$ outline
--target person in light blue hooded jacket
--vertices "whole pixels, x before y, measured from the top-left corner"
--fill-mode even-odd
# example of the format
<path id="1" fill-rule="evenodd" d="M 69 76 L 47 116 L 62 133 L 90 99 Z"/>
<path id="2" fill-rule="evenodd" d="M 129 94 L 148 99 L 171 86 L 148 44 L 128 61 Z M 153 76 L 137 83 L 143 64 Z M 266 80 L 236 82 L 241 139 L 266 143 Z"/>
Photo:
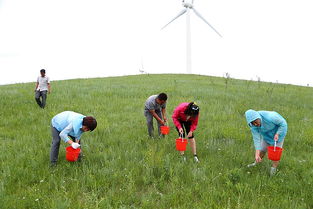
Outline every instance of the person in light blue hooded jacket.
<path id="1" fill-rule="evenodd" d="M 285 119 L 281 115 L 276 112 L 272 111 L 257 111 L 250 109 L 245 112 L 245 114 L 248 125 L 250 128 L 252 133 L 255 149 L 256 150 L 255 155 L 255 162 L 248 165 L 248 167 L 255 166 L 256 164 L 261 162 L 267 151 L 267 146 L 273 146 L 276 140 L 276 146 L 280 147 L 282 148 L 284 140 L 286 136 L 288 127 L 287 128 L 287 123 Z M 270 172 L 271 175 L 275 175 L 279 161 L 273 161 L 272 166 Z"/>
<path id="2" fill-rule="evenodd" d="M 85 132 L 89 131 L 93 131 L 97 126 L 97 122 L 95 118 L 91 116 L 85 116 L 81 114 L 75 112 L 69 111 L 65 111 L 58 114 L 52 118 L 51 123 L 52 139 L 50 155 L 51 166 L 55 166 L 58 159 L 60 143 L 61 139 L 66 143 L 70 144 L 75 150 L 80 146 L 80 141 L 81 135 Z"/>

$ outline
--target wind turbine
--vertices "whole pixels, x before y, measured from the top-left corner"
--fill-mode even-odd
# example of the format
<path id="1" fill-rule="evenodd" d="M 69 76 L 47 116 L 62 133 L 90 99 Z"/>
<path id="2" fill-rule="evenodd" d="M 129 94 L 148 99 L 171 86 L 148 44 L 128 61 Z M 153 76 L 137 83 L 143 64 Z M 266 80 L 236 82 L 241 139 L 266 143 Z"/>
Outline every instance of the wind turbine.
<path id="1" fill-rule="evenodd" d="M 163 27 L 160 29 L 162 30 L 175 20 L 181 16 L 186 13 L 186 69 L 188 74 L 192 73 L 191 72 L 191 40 L 190 21 L 190 10 L 193 10 L 195 14 L 214 30 L 221 38 L 222 36 L 209 22 L 204 19 L 198 11 L 194 8 L 193 4 L 194 0 L 183 0 L 182 3 L 182 4 L 184 8 L 179 14 Z"/>

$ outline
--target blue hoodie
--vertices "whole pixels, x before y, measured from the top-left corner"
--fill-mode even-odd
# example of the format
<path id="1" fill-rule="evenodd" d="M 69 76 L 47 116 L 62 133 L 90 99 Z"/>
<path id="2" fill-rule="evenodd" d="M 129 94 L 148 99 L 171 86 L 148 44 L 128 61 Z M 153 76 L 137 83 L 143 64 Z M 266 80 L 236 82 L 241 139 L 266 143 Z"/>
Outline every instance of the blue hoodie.
<path id="1" fill-rule="evenodd" d="M 275 134 L 278 134 L 279 136 L 278 142 L 282 142 L 285 137 L 287 133 L 287 123 L 285 119 L 279 114 L 277 112 L 271 111 L 258 111 L 252 110 L 250 109 L 245 112 L 246 119 L 249 126 L 251 130 L 253 137 L 254 145 L 256 150 L 261 150 L 262 146 L 261 145 L 262 139 L 266 141 L 269 144 L 274 145 L 274 138 Z M 261 119 L 261 126 L 259 127 L 252 125 L 251 121 L 252 122 L 257 119 Z"/>

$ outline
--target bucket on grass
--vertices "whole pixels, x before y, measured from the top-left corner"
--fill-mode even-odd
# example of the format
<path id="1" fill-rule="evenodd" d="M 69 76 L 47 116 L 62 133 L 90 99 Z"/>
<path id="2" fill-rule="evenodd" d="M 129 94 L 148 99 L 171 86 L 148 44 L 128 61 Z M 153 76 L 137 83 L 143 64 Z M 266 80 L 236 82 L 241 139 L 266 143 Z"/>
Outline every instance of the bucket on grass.
<path id="1" fill-rule="evenodd" d="M 161 126 L 160 129 L 161 129 L 161 133 L 164 135 L 165 135 L 169 134 L 170 128 L 169 126 Z"/>
<path id="2" fill-rule="evenodd" d="M 281 157 L 283 149 L 283 148 L 273 146 L 269 146 L 267 147 L 268 153 L 268 159 L 272 160 L 273 161 L 279 161 Z"/>
<path id="3" fill-rule="evenodd" d="M 179 138 L 177 139 L 176 140 L 176 150 L 181 151 L 185 151 L 186 149 L 187 143 L 188 145 L 188 141 L 187 139 Z"/>
<path id="4" fill-rule="evenodd" d="M 80 148 L 75 149 L 71 146 L 67 146 L 69 147 L 66 147 L 66 160 L 72 162 L 73 162 L 77 161 L 81 150 Z"/>

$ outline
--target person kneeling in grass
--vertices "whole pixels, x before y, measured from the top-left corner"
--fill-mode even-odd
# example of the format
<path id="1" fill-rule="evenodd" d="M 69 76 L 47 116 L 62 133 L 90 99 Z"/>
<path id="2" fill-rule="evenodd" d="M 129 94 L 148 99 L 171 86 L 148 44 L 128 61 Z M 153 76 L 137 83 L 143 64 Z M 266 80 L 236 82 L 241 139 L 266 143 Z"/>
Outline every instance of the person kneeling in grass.
<path id="1" fill-rule="evenodd" d="M 198 163 L 199 161 L 196 151 L 196 144 L 194 136 L 194 131 L 196 130 L 198 122 L 199 116 L 199 107 L 193 102 L 189 103 L 182 103 L 176 107 L 173 113 L 172 118 L 178 132 L 179 136 L 181 136 L 185 137 L 186 135 L 187 134 L 192 150 L 194 157 L 194 161 Z M 180 151 L 180 153 L 184 160 L 186 160 L 186 158 L 184 155 L 184 151 Z"/>
<path id="2" fill-rule="evenodd" d="M 247 166 L 251 167 L 261 162 L 267 151 L 267 147 L 274 145 L 276 140 L 276 146 L 282 148 L 287 131 L 287 123 L 285 119 L 281 115 L 276 112 L 272 111 L 256 111 L 250 109 L 245 112 L 245 116 L 252 133 L 255 149 L 255 162 Z M 270 175 L 275 175 L 279 161 L 273 161 L 272 166 L 270 170 Z"/>
<path id="3" fill-rule="evenodd" d="M 56 165 L 58 158 L 60 143 L 61 138 L 65 142 L 69 144 L 76 150 L 80 145 L 80 138 L 83 132 L 92 131 L 97 127 L 97 122 L 95 118 L 91 116 L 85 116 L 81 114 L 75 112 L 69 111 L 65 111 L 60 113 L 53 117 L 51 121 L 52 141 L 50 156 L 50 161 L 52 165 Z"/>

